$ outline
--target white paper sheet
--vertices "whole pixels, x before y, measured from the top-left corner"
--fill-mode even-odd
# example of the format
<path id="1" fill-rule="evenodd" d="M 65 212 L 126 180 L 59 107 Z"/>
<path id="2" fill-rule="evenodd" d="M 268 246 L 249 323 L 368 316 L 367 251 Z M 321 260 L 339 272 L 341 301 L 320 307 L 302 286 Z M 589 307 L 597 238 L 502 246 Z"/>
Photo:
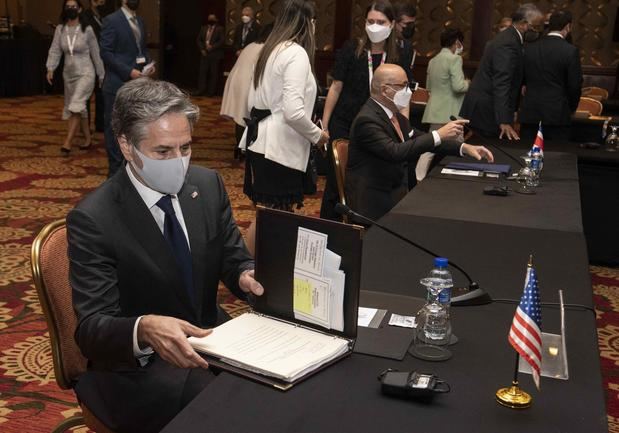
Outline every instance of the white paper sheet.
<path id="1" fill-rule="evenodd" d="M 358 318 L 358 326 L 367 327 L 368 327 L 370 323 L 376 314 L 378 310 L 374 308 L 359 307 Z"/>

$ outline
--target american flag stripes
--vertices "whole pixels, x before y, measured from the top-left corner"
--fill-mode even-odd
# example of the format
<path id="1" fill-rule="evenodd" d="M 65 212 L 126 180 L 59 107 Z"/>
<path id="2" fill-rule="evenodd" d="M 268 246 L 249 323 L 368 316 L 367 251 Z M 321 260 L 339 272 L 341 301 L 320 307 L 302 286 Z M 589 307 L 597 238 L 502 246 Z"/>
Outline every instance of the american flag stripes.
<path id="1" fill-rule="evenodd" d="M 535 269 L 530 264 L 527 269 L 523 296 L 517 309 L 509 332 L 508 341 L 526 362 L 531 366 L 533 378 L 538 391 L 539 386 L 542 357 L 541 322 L 541 315 L 539 293 Z"/>

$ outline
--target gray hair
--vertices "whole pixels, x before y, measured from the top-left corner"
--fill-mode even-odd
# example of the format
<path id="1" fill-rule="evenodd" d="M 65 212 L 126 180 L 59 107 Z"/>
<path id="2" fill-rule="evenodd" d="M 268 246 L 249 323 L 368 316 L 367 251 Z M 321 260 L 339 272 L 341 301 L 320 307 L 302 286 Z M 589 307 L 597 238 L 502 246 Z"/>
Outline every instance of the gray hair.
<path id="1" fill-rule="evenodd" d="M 534 3 L 525 3 L 520 6 L 514 13 L 511 18 L 514 23 L 526 21 L 530 24 L 536 19 L 543 15 Z"/>
<path id="2" fill-rule="evenodd" d="M 192 130 L 199 117 L 200 108 L 191 103 L 188 95 L 173 84 L 165 81 L 159 81 L 144 77 L 129 81 L 120 88 L 116 96 L 112 114 L 111 124 L 115 137 L 124 136 L 128 142 L 137 147 L 146 134 L 146 127 L 151 123 L 170 113 L 180 113 L 186 116 Z"/>

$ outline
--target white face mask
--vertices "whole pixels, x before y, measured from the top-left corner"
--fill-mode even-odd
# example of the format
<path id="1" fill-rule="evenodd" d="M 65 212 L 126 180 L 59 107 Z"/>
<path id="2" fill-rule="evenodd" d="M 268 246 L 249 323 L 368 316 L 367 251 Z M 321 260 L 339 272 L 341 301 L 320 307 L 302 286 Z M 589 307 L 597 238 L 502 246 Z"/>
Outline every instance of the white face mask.
<path id="1" fill-rule="evenodd" d="M 464 48 L 460 43 L 457 47 L 456 45 L 455 54 L 457 55 L 461 55 L 463 51 L 463 47 Z"/>
<path id="2" fill-rule="evenodd" d="M 245 24 L 249 23 L 251 21 L 251 17 L 247 16 L 248 15 L 244 15 L 241 17 L 241 21 Z"/>
<path id="3" fill-rule="evenodd" d="M 409 106 L 412 95 L 412 92 L 408 86 L 398 91 L 397 90 L 392 100 L 398 109 L 403 109 Z"/>
<path id="4" fill-rule="evenodd" d="M 177 194 L 183 185 L 189 165 L 190 160 L 190 156 L 185 156 L 177 158 L 161 160 L 152 159 L 141 153 L 134 145 L 134 149 L 142 162 L 143 167 L 140 169 L 135 162 L 131 161 L 132 166 L 148 187 L 161 193 L 168 194 Z"/>
<path id="5" fill-rule="evenodd" d="M 392 29 L 390 26 L 384 26 L 377 24 L 370 25 L 366 25 L 366 32 L 370 41 L 374 43 L 378 43 L 384 41 L 390 36 Z"/>

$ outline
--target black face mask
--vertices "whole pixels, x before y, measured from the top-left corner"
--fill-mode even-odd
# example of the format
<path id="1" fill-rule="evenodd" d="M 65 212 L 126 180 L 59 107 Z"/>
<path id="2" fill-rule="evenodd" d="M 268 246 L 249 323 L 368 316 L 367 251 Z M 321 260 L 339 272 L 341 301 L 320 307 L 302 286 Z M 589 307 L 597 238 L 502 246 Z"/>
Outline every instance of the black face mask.
<path id="1" fill-rule="evenodd" d="M 524 41 L 528 43 L 534 42 L 538 40 L 540 36 L 540 33 L 536 31 L 528 29 L 525 33 L 523 37 Z"/>
<path id="2" fill-rule="evenodd" d="M 134 11 L 137 11 L 138 8 L 140 3 L 140 0 L 127 0 L 127 4 L 126 2 L 128 8 Z"/>
<path id="3" fill-rule="evenodd" d="M 413 38 L 415 31 L 415 24 L 414 23 L 407 25 L 402 31 L 402 37 L 405 39 L 409 40 Z"/>
<path id="4" fill-rule="evenodd" d="M 69 7 L 67 8 L 65 8 L 64 13 L 65 18 L 69 20 L 72 20 L 77 18 L 79 14 L 77 8 Z"/>

